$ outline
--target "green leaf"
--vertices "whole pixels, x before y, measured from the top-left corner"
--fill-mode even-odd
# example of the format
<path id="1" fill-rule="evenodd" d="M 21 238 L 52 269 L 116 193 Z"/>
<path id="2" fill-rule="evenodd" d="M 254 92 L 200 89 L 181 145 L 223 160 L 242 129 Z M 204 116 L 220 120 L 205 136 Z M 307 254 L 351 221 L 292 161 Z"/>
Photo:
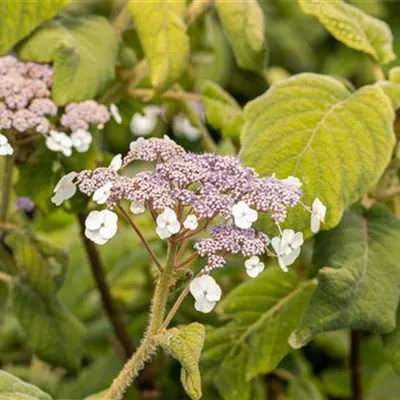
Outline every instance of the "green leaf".
<path id="1" fill-rule="evenodd" d="M 206 81 L 203 85 L 202 89 L 203 99 L 203 103 L 205 107 L 206 115 L 208 122 L 216 129 L 220 129 L 223 137 L 236 139 L 239 138 L 240 133 L 243 123 L 243 113 L 241 108 L 233 97 L 214 82 L 210 81 Z"/>
<path id="2" fill-rule="evenodd" d="M 4 371 L 0 370 L 0 399 L 3 400 L 9 399 L 10 400 L 17 400 L 21 399 L 32 400 L 36 399 L 39 400 L 51 400 L 50 396 L 38 388 L 30 384 L 25 382 L 14 376 Z"/>
<path id="3" fill-rule="evenodd" d="M 108 21 L 100 16 L 87 16 L 85 17 L 65 17 L 46 23 L 40 28 L 26 41 L 19 46 L 18 53 L 22 59 L 40 62 L 53 62 L 54 74 L 54 82 L 52 88 L 53 99 L 60 105 L 64 105 L 70 102 L 94 98 L 98 93 L 102 91 L 107 83 L 115 77 L 115 65 L 118 49 L 117 35 Z"/>
<path id="4" fill-rule="evenodd" d="M 129 4 L 129 8 L 134 20 L 147 60 L 150 64 L 152 85 L 160 90 L 164 90 L 177 81 L 186 68 L 189 57 L 189 39 L 186 32 L 186 26 L 184 20 L 186 1 L 182 0 L 169 1 L 167 0 L 158 0 L 143 2 L 139 2 L 135 0 L 131 0 Z"/>
<path id="5" fill-rule="evenodd" d="M 384 353 L 386 358 L 391 364 L 399 376 L 400 374 L 400 307 L 398 307 L 397 314 L 397 322 L 395 330 L 387 335 L 383 335 Z"/>
<path id="6" fill-rule="evenodd" d="M 319 283 L 302 320 L 301 327 L 292 334 L 289 340 L 292 347 L 298 348 L 306 344 L 320 332 L 346 328 L 387 333 L 393 331 L 396 325 L 396 311 L 400 295 L 400 269 L 398 262 L 400 250 L 397 244 L 400 239 L 400 223 L 387 209 L 376 207 L 366 211 L 359 207 L 354 207 L 346 213 L 338 227 L 328 232 L 321 233 L 316 239 L 314 259 L 316 266 L 321 268 L 317 276 Z"/>
<path id="7" fill-rule="evenodd" d="M 27 341 L 32 349 L 40 358 L 53 364 L 76 370 L 80 365 L 83 349 L 83 336 L 84 330 L 80 323 L 71 313 L 60 300 L 57 293 L 60 286 L 60 279 L 63 275 L 63 270 L 59 262 L 59 255 L 54 253 L 50 258 L 49 249 L 40 249 L 35 242 L 22 237 L 14 236 L 11 241 L 16 260 L 21 272 L 20 279 L 13 285 L 13 303 L 14 311 L 25 332 Z"/>
<path id="8" fill-rule="evenodd" d="M 354 6 L 347 4 L 341 0 L 333 0 L 321 2 L 320 0 L 298 0 L 301 7 L 305 13 L 316 16 L 324 26 L 335 38 L 351 48 L 365 53 L 369 55 L 376 61 L 382 65 L 394 60 L 396 56 L 392 49 L 393 37 L 390 29 L 386 23 L 380 20 L 366 14 Z"/>
<path id="9" fill-rule="evenodd" d="M 310 205 L 316 196 L 328 207 L 324 228 L 334 227 L 340 220 L 345 209 L 357 200 L 378 180 L 390 159 L 394 143 L 393 123 L 394 115 L 391 102 L 381 89 L 375 86 L 366 86 L 351 94 L 343 83 L 330 77 L 307 73 L 298 75 L 276 84 L 262 96 L 250 102 L 245 108 L 245 124 L 242 134 L 242 149 L 240 155 L 245 164 L 253 167 L 262 175 L 270 175 L 276 173 L 279 178 L 284 178 L 292 174 L 302 180 L 304 193 L 303 202 Z M 290 212 L 287 225 L 301 231 L 307 231 L 309 223 L 309 213 L 298 207 Z"/>
<path id="10" fill-rule="evenodd" d="M 326 400 L 326 396 L 322 394 L 322 393 L 318 386 L 312 379 L 308 378 L 300 378 L 294 380 L 290 382 L 288 390 L 288 395 L 290 400 L 306 399 L 309 400 Z"/>
<path id="11" fill-rule="evenodd" d="M 69 0 L 48 0 L 44 1 L 38 0 L 20 0 L 16 1 L 2 1 L 0 4 L 0 54 L 6 54 L 15 44 L 28 35 L 38 26 L 43 22 L 56 16 L 56 14 L 68 5 Z"/>
<path id="12" fill-rule="evenodd" d="M 287 340 L 290 333 L 298 326 L 303 312 L 317 283 L 313 281 L 304 282 L 298 285 L 295 274 L 284 274 L 279 268 L 270 268 L 256 279 L 247 281 L 236 288 L 223 300 L 219 307 L 232 321 L 225 326 L 208 331 L 202 359 L 203 371 L 209 375 L 225 400 L 237 399 L 244 400 L 249 399 L 251 387 L 250 381 L 258 375 L 267 373 L 275 369 L 278 364 L 289 351 Z"/>
<path id="13" fill-rule="evenodd" d="M 393 109 L 396 110 L 400 107 L 400 84 L 389 81 L 380 81 L 375 84 L 375 85 L 381 89 L 387 96 L 391 101 L 392 103 Z"/>
<path id="14" fill-rule="evenodd" d="M 197 400 L 202 397 L 201 386 L 201 380 L 199 366 L 200 355 L 204 344 L 205 334 L 204 326 L 198 323 L 193 323 L 182 328 L 172 328 L 164 333 L 160 343 L 164 350 L 181 363 L 182 367 L 181 374 L 181 382 L 186 392 L 192 400 Z"/>
<path id="15" fill-rule="evenodd" d="M 394 83 L 400 84 L 400 67 L 393 67 L 389 72 L 389 80 Z"/>
<path id="16" fill-rule="evenodd" d="M 265 25 L 263 12 L 257 0 L 239 0 L 232 2 L 228 2 L 224 0 L 216 0 L 215 5 L 227 37 L 232 47 L 237 62 L 240 67 L 260 73 L 262 73 L 266 64 L 267 55 L 265 39 Z"/>

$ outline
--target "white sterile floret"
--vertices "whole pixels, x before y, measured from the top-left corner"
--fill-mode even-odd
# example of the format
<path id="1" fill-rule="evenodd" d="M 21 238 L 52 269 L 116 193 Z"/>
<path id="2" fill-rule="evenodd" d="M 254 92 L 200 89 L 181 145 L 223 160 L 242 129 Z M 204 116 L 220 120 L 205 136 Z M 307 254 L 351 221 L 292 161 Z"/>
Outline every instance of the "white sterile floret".
<path id="1" fill-rule="evenodd" d="M 302 186 L 302 182 L 296 177 L 292 176 L 288 176 L 288 177 L 282 180 L 281 181 L 285 184 L 289 186 L 291 186 L 299 188 Z"/>
<path id="2" fill-rule="evenodd" d="M 102 245 L 104 244 L 115 235 L 117 231 L 117 227 L 118 219 L 117 214 L 111 211 L 107 210 L 97 211 L 91 211 L 86 219 L 85 224 L 85 235 L 91 240 L 97 244 Z"/>
<path id="3" fill-rule="evenodd" d="M 315 198 L 315 199 L 312 205 L 311 226 L 311 230 L 313 233 L 317 233 L 319 231 L 321 222 L 324 222 L 327 208 L 326 207 L 318 198 Z"/>
<path id="4" fill-rule="evenodd" d="M 176 115 L 173 120 L 172 127 L 174 134 L 179 137 L 183 136 L 190 141 L 197 141 L 201 136 L 201 132 L 199 128 L 192 125 L 190 121 L 184 114 L 180 113 L 180 114 Z"/>
<path id="5" fill-rule="evenodd" d="M 112 190 L 113 185 L 111 182 L 107 182 L 107 183 L 95 191 L 93 195 L 93 199 L 97 204 L 101 205 L 106 203 L 111 193 L 111 188 Z"/>
<path id="6" fill-rule="evenodd" d="M 122 122 L 122 118 L 118 108 L 115 104 L 111 104 L 109 108 L 110 112 L 114 119 L 117 124 L 121 124 Z"/>
<path id="7" fill-rule="evenodd" d="M 193 230 L 197 229 L 198 225 L 198 221 L 196 216 L 193 214 L 189 215 L 188 215 L 183 224 L 185 228 L 189 230 Z"/>
<path id="8" fill-rule="evenodd" d="M 71 138 L 63 132 L 59 132 L 55 130 L 51 130 L 48 137 L 46 139 L 46 145 L 49 150 L 56 152 L 61 152 L 67 157 L 71 156 L 72 152 L 72 146 L 73 146 Z"/>
<path id="9" fill-rule="evenodd" d="M 265 266 L 263 262 L 261 262 L 258 256 L 253 256 L 251 257 L 245 261 L 245 266 L 247 274 L 252 278 L 256 277 L 264 270 Z"/>
<path id="10" fill-rule="evenodd" d="M 77 130 L 71 134 L 70 138 L 72 142 L 73 147 L 79 152 L 82 153 L 86 152 L 89 148 L 92 142 L 92 136 L 90 132 L 84 129 L 79 129 Z"/>
<path id="11" fill-rule="evenodd" d="M 243 201 L 240 201 L 232 207 L 232 213 L 234 220 L 236 226 L 242 229 L 247 229 L 251 227 L 254 222 L 258 219 L 258 215 L 257 211 L 252 209 Z"/>
<path id="12" fill-rule="evenodd" d="M 77 173 L 73 171 L 66 175 L 61 178 L 56 185 L 53 191 L 54 195 L 51 199 L 52 203 L 56 205 L 56 206 L 60 206 L 63 202 L 73 197 L 76 192 L 76 185 L 73 181 L 77 175 Z"/>
<path id="13" fill-rule="evenodd" d="M 140 214 L 144 212 L 145 211 L 145 207 L 144 203 L 140 202 L 133 201 L 130 206 L 130 211 L 134 214 Z"/>
<path id="14" fill-rule="evenodd" d="M 287 266 L 290 266 L 296 259 L 299 255 L 301 250 L 301 246 L 304 242 L 303 238 L 303 234 L 300 232 L 295 233 L 292 229 L 284 229 L 281 237 L 274 237 L 271 242 L 272 245 L 277 255 L 278 259 L 279 265 L 283 271 L 288 272 Z"/>
<path id="15" fill-rule="evenodd" d="M 144 114 L 138 113 L 133 114 L 130 123 L 130 129 L 132 133 L 137 136 L 147 136 L 153 131 L 157 124 L 158 117 L 162 112 L 163 108 L 156 106 L 148 106 L 143 109 Z"/>
<path id="16" fill-rule="evenodd" d="M 112 170 L 118 171 L 121 169 L 122 165 L 122 156 L 121 154 L 117 154 L 112 160 L 109 166 L 109 168 L 114 169 Z"/>
<path id="17" fill-rule="evenodd" d="M 156 220 L 157 226 L 156 230 L 161 239 L 166 239 L 175 234 L 179 232 L 181 226 L 178 220 L 175 211 L 170 208 L 165 208 L 163 213 L 158 216 Z"/>
<path id="18" fill-rule="evenodd" d="M 139 137 L 139 138 L 135 140 L 130 143 L 129 148 L 132 151 L 138 149 L 141 145 L 142 144 L 147 140 L 142 137 Z"/>
<path id="19" fill-rule="evenodd" d="M 7 137 L 1 134 L 0 135 L 0 156 L 11 155 L 12 155 L 14 151 L 11 145 L 9 144 L 8 139 Z"/>
<path id="20" fill-rule="evenodd" d="M 221 289 L 212 276 L 204 275 L 192 280 L 189 287 L 191 293 L 195 299 L 195 309 L 200 312 L 208 313 L 215 307 L 216 302 L 220 300 L 222 293 Z"/>

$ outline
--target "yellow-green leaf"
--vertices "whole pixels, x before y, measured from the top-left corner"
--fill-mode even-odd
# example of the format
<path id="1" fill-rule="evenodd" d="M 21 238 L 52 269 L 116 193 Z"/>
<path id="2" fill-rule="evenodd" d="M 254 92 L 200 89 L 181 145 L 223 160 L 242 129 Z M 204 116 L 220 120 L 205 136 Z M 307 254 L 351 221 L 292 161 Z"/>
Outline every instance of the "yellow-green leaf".
<path id="1" fill-rule="evenodd" d="M 199 362 L 202 349 L 204 344 L 205 334 L 204 326 L 198 323 L 193 323 L 182 328 L 173 328 L 165 332 L 160 342 L 161 346 L 174 358 L 179 361 L 182 366 L 181 375 L 181 382 L 187 394 L 194 400 L 200 399 L 202 395 L 201 388 L 201 380 L 199 368 Z"/>
<path id="2" fill-rule="evenodd" d="M 222 23 L 224 30 L 231 45 L 237 62 L 240 67 L 257 72 L 261 73 L 264 69 L 266 63 L 267 55 L 265 39 L 265 24 L 263 11 L 256 0 L 238 0 L 234 1 L 216 0 L 215 3 L 217 11 Z"/>
<path id="3" fill-rule="evenodd" d="M 393 67 L 389 72 L 389 80 L 394 83 L 400 84 L 400 67 Z"/>
<path id="4" fill-rule="evenodd" d="M 28 35 L 39 25 L 43 22 L 56 16 L 56 14 L 68 5 L 69 0 L 16 0 L 0 1 L 0 54 L 6 54 L 15 44 Z"/>
<path id="5" fill-rule="evenodd" d="M 152 85 L 159 90 L 165 89 L 178 80 L 182 73 L 186 68 L 189 56 L 189 39 L 186 32 L 186 26 L 184 20 L 184 16 L 186 4 L 186 0 L 177 0 L 171 1 L 165 0 L 141 1 L 131 0 L 129 5 L 130 11 L 134 19 L 147 60 L 150 64 Z"/>
<path id="6" fill-rule="evenodd" d="M 304 195 L 303 201 L 310 205 L 317 196 L 328 207 L 324 228 L 331 228 L 338 224 L 345 209 L 360 198 L 379 178 L 390 160 L 395 140 L 393 129 L 394 115 L 391 101 L 378 86 L 366 86 L 353 93 L 341 82 L 330 77 L 314 74 L 300 74 L 274 85 L 262 96 L 249 103 L 245 108 L 245 124 L 242 134 L 242 149 L 240 155 L 245 164 L 253 167 L 262 175 L 270 175 L 276 173 L 280 179 L 291 175 L 296 176 L 303 182 Z M 290 210 L 286 225 L 305 232 L 309 225 L 309 213 L 299 208 Z"/>
<path id="7" fill-rule="evenodd" d="M 352 207 L 345 215 L 339 226 L 333 230 L 321 233 L 316 239 L 314 259 L 316 266 L 320 268 L 317 278 L 319 283 L 302 320 L 300 328 L 293 333 L 288 341 L 295 349 L 305 345 L 318 333 L 331 330 L 348 329 L 364 330 L 385 333 L 391 332 L 396 327 L 396 312 L 400 296 L 400 267 L 398 261 L 400 257 L 399 243 L 400 239 L 400 223 L 386 208 L 376 207 L 366 211 L 360 207 Z"/>
<path id="8" fill-rule="evenodd" d="M 53 62 L 54 74 L 54 82 L 52 88 L 53 98 L 60 106 L 70 102 L 93 98 L 105 87 L 107 83 L 115 77 L 115 66 L 118 48 L 118 42 L 116 33 L 108 21 L 103 17 L 95 15 L 83 17 L 65 17 L 46 23 L 18 48 L 18 54 L 22 59 L 40 62 Z"/>
<path id="9" fill-rule="evenodd" d="M 385 64 L 397 58 L 392 47 L 393 37 L 390 29 L 386 23 L 368 15 L 354 6 L 347 4 L 341 0 L 331 0 L 327 1 L 315 0 L 297 0 L 305 13 L 316 16 L 329 32 L 338 40 L 342 42 L 349 47 L 367 54 L 380 64 Z"/>

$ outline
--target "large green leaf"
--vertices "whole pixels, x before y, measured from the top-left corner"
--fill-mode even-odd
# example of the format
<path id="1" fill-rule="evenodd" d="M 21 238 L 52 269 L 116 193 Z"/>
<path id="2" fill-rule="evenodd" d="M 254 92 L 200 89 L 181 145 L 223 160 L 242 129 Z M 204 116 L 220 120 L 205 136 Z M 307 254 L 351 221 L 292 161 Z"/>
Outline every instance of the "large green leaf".
<path id="1" fill-rule="evenodd" d="M 180 362 L 182 366 L 181 375 L 181 381 L 184 388 L 189 397 L 194 400 L 198 400 L 202 397 L 201 384 L 201 380 L 199 368 L 199 362 L 202 349 L 204 344 L 205 334 L 204 326 L 198 323 L 193 323 L 179 329 L 177 328 L 173 328 L 165 332 L 160 342 L 161 346 L 174 358 Z"/>
<path id="2" fill-rule="evenodd" d="M 296 176 L 302 180 L 304 192 L 303 202 L 310 204 L 316 196 L 328 207 L 324 228 L 331 228 L 339 222 L 345 209 L 361 197 L 379 178 L 390 159 L 394 143 L 393 123 L 394 117 L 391 101 L 379 87 L 367 86 L 351 94 L 343 83 L 330 77 L 307 73 L 298 75 L 276 84 L 262 96 L 249 103 L 245 108 L 245 124 L 242 134 L 242 149 L 240 155 L 243 161 L 263 175 L 276 173 L 279 178 L 284 178 L 290 175 Z M 290 213 L 287 224 L 304 232 L 308 228 L 309 214 L 300 207 Z"/>
<path id="3" fill-rule="evenodd" d="M 22 59 L 40 62 L 53 62 L 54 72 L 54 81 L 52 89 L 53 99 L 60 105 L 95 97 L 115 75 L 115 65 L 118 47 L 117 35 L 108 21 L 100 16 L 88 16 L 84 17 L 65 17 L 46 23 L 18 48 L 18 54 Z"/>
<path id="4" fill-rule="evenodd" d="M 397 322 L 395 330 L 387 335 L 383 335 L 384 351 L 385 356 L 392 365 L 397 374 L 400 375 L 400 307 L 398 307 L 397 314 Z"/>
<path id="5" fill-rule="evenodd" d="M 21 274 L 20 279 L 13 285 L 13 303 L 14 311 L 25 333 L 27 341 L 32 349 L 40 358 L 53 364 L 65 367 L 69 369 L 79 369 L 83 350 L 83 328 L 79 322 L 65 306 L 58 297 L 58 291 L 63 273 L 62 265 L 58 264 L 58 254 L 50 254 L 48 249 L 40 248 L 38 242 L 14 235 L 11 241 L 12 246 Z"/>
<path id="6" fill-rule="evenodd" d="M 131 0 L 129 7 L 135 22 L 146 57 L 150 65 L 152 85 L 160 90 L 165 89 L 179 79 L 183 71 L 186 69 L 189 56 L 189 39 L 186 32 L 186 26 L 184 22 L 184 17 L 186 2 L 185 0 L 180 0 L 170 1 L 166 0 L 142 1 Z"/>
<path id="7" fill-rule="evenodd" d="M 369 55 L 379 63 L 384 64 L 394 60 L 396 56 L 393 51 L 392 46 L 393 38 L 390 29 L 386 23 L 368 15 L 352 5 L 347 4 L 341 0 L 331 0 L 327 1 L 313 0 L 298 0 L 300 5 L 305 13 L 316 16 L 329 32 L 337 39 L 345 44 L 349 47 L 363 52 Z"/>
<path id="8" fill-rule="evenodd" d="M 239 0 L 230 2 L 225 0 L 216 0 L 215 4 L 225 32 L 232 47 L 237 62 L 240 67 L 261 73 L 264 69 L 266 63 L 267 55 L 265 40 L 265 31 L 264 14 L 257 0 Z"/>
<path id="9" fill-rule="evenodd" d="M 203 101 L 205 108 L 207 120 L 214 128 L 219 129 L 224 137 L 231 138 L 238 138 L 243 124 L 243 113 L 241 108 L 234 98 L 215 83 L 211 81 L 206 81 L 202 86 Z"/>
<path id="10" fill-rule="evenodd" d="M 0 54 L 6 54 L 15 44 L 28 35 L 39 25 L 43 22 L 56 16 L 56 14 L 68 5 L 69 0 L 48 0 L 44 1 L 38 0 L 20 0 L 16 1 L 0 1 Z"/>
<path id="11" fill-rule="evenodd" d="M 320 234 L 316 239 L 314 260 L 317 267 L 321 268 L 318 274 L 318 286 L 303 317 L 301 327 L 292 334 L 289 341 L 295 349 L 307 344 L 318 332 L 347 328 L 387 333 L 393 331 L 396 325 L 396 312 L 400 294 L 400 267 L 398 263 L 400 252 L 398 244 L 400 239 L 400 223 L 387 209 L 376 207 L 366 211 L 359 207 L 352 207 L 345 215 L 339 226 L 333 230 Z"/>
<path id="12" fill-rule="evenodd" d="M 303 312 L 317 283 L 310 281 L 298 284 L 294 273 L 284 274 L 280 269 L 270 268 L 256 279 L 245 282 L 230 293 L 220 304 L 220 308 L 226 316 L 230 317 L 233 321 L 222 327 L 213 329 L 207 332 L 205 348 L 202 356 L 203 366 L 202 371 L 211 378 L 225 400 L 245 400 L 250 398 L 251 380 L 258 375 L 267 373 L 275 369 L 278 364 L 289 351 L 287 340 L 291 332 L 298 326 Z"/>
<path id="13" fill-rule="evenodd" d="M 38 388 L 30 384 L 25 382 L 14 376 L 4 371 L 0 370 L 0 399 L 3 400 L 7 399 L 12 400 L 26 399 L 27 400 L 31 399 L 42 400 L 51 400 L 50 396 Z"/>

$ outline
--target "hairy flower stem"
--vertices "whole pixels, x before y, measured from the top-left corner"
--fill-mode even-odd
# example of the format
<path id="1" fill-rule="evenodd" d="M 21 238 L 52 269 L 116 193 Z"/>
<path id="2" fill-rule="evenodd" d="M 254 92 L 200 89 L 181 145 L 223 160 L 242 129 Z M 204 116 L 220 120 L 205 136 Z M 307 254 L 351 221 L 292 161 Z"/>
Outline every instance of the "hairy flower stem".
<path id="1" fill-rule="evenodd" d="M 363 400 L 362 391 L 361 381 L 360 358 L 360 354 L 361 332 L 352 330 L 350 332 L 350 343 L 351 347 L 350 352 L 351 350 L 350 357 L 350 372 L 351 376 L 352 396 L 352 400 Z"/>
<path id="2" fill-rule="evenodd" d="M 14 165 L 15 157 L 15 151 L 14 154 L 9 156 L 4 157 L 4 166 L 2 179 L 1 186 L 0 217 L 0 223 L 5 223 L 7 220 L 10 198 L 11 198 L 12 182 L 13 169 Z"/>
<path id="3" fill-rule="evenodd" d="M 125 365 L 120 373 L 114 381 L 103 400 L 121 400 L 126 390 L 144 367 L 146 362 L 150 360 L 157 347 L 158 336 L 161 332 L 163 327 L 163 320 L 165 315 L 170 285 L 175 261 L 176 249 L 176 245 L 170 242 L 169 246 L 167 262 L 160 276 L 155 289 L 152 302 L 148 328 L 143 339 L 141 344 L 135 353 Z"/>

